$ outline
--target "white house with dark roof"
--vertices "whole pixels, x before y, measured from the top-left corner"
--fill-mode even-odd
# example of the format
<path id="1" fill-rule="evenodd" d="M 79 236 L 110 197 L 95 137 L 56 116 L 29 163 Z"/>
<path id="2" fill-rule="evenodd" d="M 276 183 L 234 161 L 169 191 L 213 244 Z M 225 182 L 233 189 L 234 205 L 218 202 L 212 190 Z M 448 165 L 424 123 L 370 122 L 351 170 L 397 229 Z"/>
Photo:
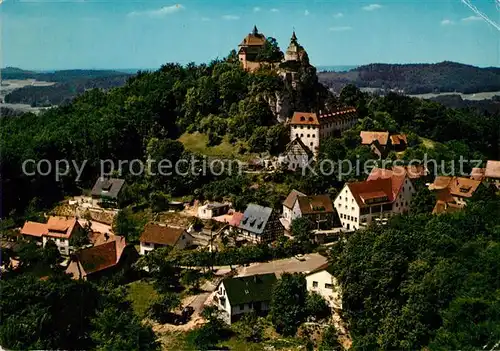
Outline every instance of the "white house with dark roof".
<path id="1" fill-rule="evenodd" d="M 253 311 L 259 315 L 263 315 L 269 311 L 272 294 L 273 285 L 278 281 L 274 273 L 265 274 L 242 277 L 232 277 L 224 279 L 218 286 L 213 297 L 214 302 L 221 312 L 222 317 L 225 322 L 230 324 L 240 318 L 243 314 L 248 313 Z"/>
<path id="2" fill-rule="evenodd" d="M 408 211 L 411 205 L 412 197 L 415 192 L 415 188 L 406 173 L 399 175 L 390 170 L 383 170 L 379 172 L 373 172 L 366 181 L 358 182 L 346 183 L 343 188 L 334 201 L 335 210 L 336 209 L 343 227 L 348 230 L 356 230 L 365 227 L 372 222 L 385 224 L 392 215 L 403 213 Z"/>
<path id="3" fill-rule="evenodd" d="M 276 240 L 280 236 L 284 234 L 284 231 L 278 215 L 273 209 L 255 204 L 249 204 L 246 209 L 240 222 L 237 227 L 239 238 L 247 240 L 254 243 L 265 242 Z"/>

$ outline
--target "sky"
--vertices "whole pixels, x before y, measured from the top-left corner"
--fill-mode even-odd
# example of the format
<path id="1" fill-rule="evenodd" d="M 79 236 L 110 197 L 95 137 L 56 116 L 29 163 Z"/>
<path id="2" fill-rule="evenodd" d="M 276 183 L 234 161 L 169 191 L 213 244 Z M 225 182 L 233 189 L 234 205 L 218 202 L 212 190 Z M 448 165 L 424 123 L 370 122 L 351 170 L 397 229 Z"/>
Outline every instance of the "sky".
<path id="1" fill-rule="evenodd" d="M 500 30 L 476 14 L 462 0 L 377 0 L 365 1 L 343 0 L 274 0 L 185 0 L 179 3 L 156 0 L 0 0 L 1 42 L 1 67 L 9 66 L 39 70 L 65 69 L 156 68 L 167 62 L 199 63 L 226 56 L 256 24 L 260 32 L 276 38 L 282 50 L 286 50 L 294 28 L 300 44 L 307 50 L 312 64 L 318 66 L 343 65 L 356 65 L 372 63 L 432 63 L 447 60 L 481 66 L 500 66 Z M 500 0 L 470 0 L 479 10 L 496 23 L 500 23 Z"/>

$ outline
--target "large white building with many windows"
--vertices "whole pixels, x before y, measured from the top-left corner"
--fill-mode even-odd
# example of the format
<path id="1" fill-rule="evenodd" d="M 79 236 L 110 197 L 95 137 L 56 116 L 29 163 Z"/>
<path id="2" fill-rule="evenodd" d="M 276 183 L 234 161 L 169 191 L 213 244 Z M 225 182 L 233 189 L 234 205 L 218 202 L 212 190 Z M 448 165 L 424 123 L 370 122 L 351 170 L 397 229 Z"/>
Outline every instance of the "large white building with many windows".
<path id="1" fill-rule="evenodd" d="M 331 136 L 339 136 L 344 131 L 349 129 L 357 123 L 358 117 L 355 108 L 346 108 L 318 115 L 316 113 L 296 112 L 294 114 L 289 122 L 290 128 L 290 135 L 291 141 L 298 138 L 317 156 L 321 140 Z"/>
<path id="2" fill-rule="evenodd" d="M 412 197 L 415 192 L 414 186 L 406 172 L 396 172 L 384 169 L 375 169 L 370 175 L 366 181 L 358 182 L 346 183 L 334 202 L 335 209 L 336 209 L 343 227 L 348 230 L 357 230 L 365 227 L 369 224 L 373 222 L 384 224 L 393 215 L 407 212 L 410 208 Z"/>

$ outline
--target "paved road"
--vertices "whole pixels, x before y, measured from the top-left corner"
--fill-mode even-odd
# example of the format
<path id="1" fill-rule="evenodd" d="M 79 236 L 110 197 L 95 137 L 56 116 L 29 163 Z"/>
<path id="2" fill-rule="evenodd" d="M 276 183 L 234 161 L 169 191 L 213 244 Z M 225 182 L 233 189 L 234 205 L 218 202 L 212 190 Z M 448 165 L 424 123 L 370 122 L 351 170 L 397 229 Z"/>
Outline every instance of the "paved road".
<path id="1" fill-rule="evenodd" d="M 278 276 L 285 272 L 294 273 L 298 272 L 307 273 L 327 263 L 327 258 L 316 253 L 304 255 L 304 259 L 302 262 L 296 258 L 291 258 L 261 263 L 250 264 L 250 266 L 238 268 L 238 276 L 245 276 L 257 274 L 276 273 Z"/>

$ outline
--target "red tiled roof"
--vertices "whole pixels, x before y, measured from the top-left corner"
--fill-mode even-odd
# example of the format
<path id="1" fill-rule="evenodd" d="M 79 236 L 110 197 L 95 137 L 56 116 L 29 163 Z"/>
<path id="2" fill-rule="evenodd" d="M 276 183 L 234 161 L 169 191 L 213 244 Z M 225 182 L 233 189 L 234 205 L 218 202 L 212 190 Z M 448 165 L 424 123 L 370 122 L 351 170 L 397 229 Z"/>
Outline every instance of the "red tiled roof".
<path id="1" fill-rule="evenodd" d="M 465 197 L 471 197 L 477 189 L 482 182 L 475 180 L 467 178 L 459 177 L 454 177 L 449 184 L 448 188 L 451 194 L 456 196 Z"/>
<path id="2" fill-rule="evenodd" d="M 459 205 L 454 203 L 448 203 L 444 201 L 438 200 L 434 208 L 432 213 L 434 214 L 451 213 L 459 211 L 463 208 Z"/>
<path id="3" fill-rule="evenodd" d="M 408 178 L 413 179 L 417 179 L 426 176 L 428 173 L 428 171 L 424 165 L 411 165 L 407 166 L 394 166 L 392 169 L 395 174 L 403 174 L 405 171 Z"/>
<path id="4" fill-rule="evenodd" d="M 362 141 L 361 143 L 364 145 L 369 145 L 376 141 L 378 141 L 380 145 L 384 146 L 387 145 L 389 138 L 389 132 L 379 132 L 361 131 L 360 134 Z"/>
<path id="5" fill-rule="evenodd" d="M 331 200 L 328 195 L 316 195 L 312 196 L 298 196 L 297 199 L 302 214 L 306 214 L 331 213 L 333 212 L 333 205 Z"/>
<path id="6" fill-rule="evenodd" d="M 90 274 L 115 266 L 120 260 L 121 256 L 126 245 L 125 238 L 118 236 L 114 240 L 85 249 L 78 251 L 75 255 L 77 261 L 84 270 L 83 274 L 84 276 Z"/>
<path id="7" fill-rule="evenodd" d="M 290 209 L 294 206 L 295 200 L 296 200 L 298 196 L 306 196 L 306 195 L 294 189 L 293 189 L 287 197 L 283 203 L 284 206 Z"/>
<path id="8" fill-rule="evenodd" d="M 21 230 L 21 234 L 26 235 L 32 236 L 39 237 L 48 233 L 48 229 L 47 224 L 43 223 L 34 222 L 28 221 L 26 221 L 23 226 Z"/>
<path id="9" fill-rule="evenodd" d="M 452 177 L 444 176 L 437 176 L 432 184 L 429 185 L 429 190 L 437 190 L 447 188 L 452 179 Z"/>
<path id="10" fill-rule="evenodd" d="M 48 231 L 47 236 L 52 237 L 69 239 L 72 234 L 75 226 L 79 227 L 76 217 L 69 217 L 53 216 L 49 218 L 47 223 Z"/>
<path id="11" fill-rule="evenodd" d="M 470 177 L 471 179 L 481 181 L 485 178 L 485 168 L 472 168 L 471 174 Z"/>
<path id="12" fill-rule="evenodd" d="M 358 182 L 348 183 L 346 184 L 353 196 L 357 203 L 360 207 L 364 207 L 365 204 L 361 196 L 363 194 L 378 192 L 383 193 L 388 198 L 388 202 L 393 202 L 394 198 L 392 190 L 392 182 L 391 178 L 378 178 L 380 179 Z"/>
<path id="13" fill-rule="evenodd" d="M 394 134 L 396 135 L 391 135 L 390 137 L 392 145 L 399 145 L 402 143 L 407 144 L 407 136 L 404 134 Z"/>
<path id="14" fill-rule="evenodd" d="M 489 160 L 486 165 L 485 172 L 485 177 L 490 178 L 500 178 L 500 161 L 497 161 Z"/>
<path id="15" fill-rule="evenodd" d="M 400 190 L 406 178 L 406 171 L 402 172 L 401 173 L 401 169 L 391 170 L 384 169 L 378 168 L 374 168 L 371 172 L 367 179 L 369 181 L 380 179 L 391 179 L 391 187 L 394 198 L 398 196 Z"/>
<path id="16" fill-rule="evenodd" d="M 176 244 L 178 240 L 185 231 L 184 229 L 180 228 L 175 228 L 153 223 L 148 223 L 145 227 L 140 238 L 140 242 L 145 242 L 164 245 L 170 245 L 172 246 Z"/>
<path id="17" fill-rule="evenodd" d="M 294 113 L 291 120 L 290 119 L 290 124 L 309 125 L 318 125 L 320 124 L 317 116 L 316 113 L 296 112 L 294 112 Z"/>

